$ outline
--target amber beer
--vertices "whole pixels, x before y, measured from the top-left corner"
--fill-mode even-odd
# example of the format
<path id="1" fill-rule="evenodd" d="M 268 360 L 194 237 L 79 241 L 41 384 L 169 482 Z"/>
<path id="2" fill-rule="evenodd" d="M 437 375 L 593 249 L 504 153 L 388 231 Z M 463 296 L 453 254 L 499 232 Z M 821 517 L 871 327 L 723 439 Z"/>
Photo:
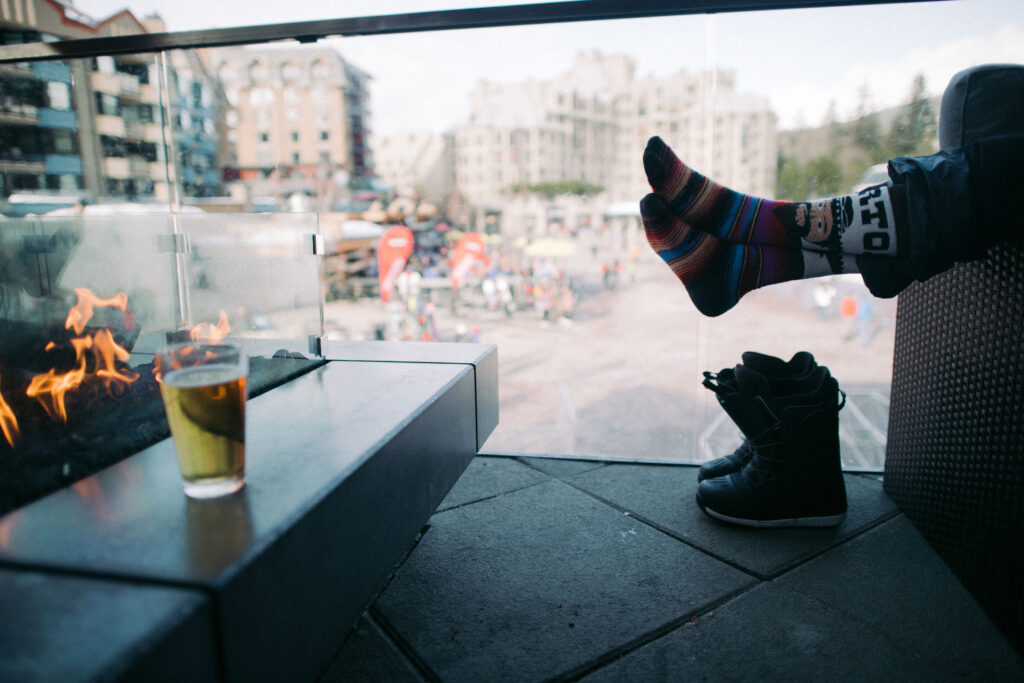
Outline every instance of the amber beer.
<path id="1" fill-rule="evenodd" d="M 187 496 L 207 498 L 234 492 L 244 486 L 246 370 L 245 357 L 236 345 L 222 344 L 183 344 L 158 352 L 161 392 Z"/>

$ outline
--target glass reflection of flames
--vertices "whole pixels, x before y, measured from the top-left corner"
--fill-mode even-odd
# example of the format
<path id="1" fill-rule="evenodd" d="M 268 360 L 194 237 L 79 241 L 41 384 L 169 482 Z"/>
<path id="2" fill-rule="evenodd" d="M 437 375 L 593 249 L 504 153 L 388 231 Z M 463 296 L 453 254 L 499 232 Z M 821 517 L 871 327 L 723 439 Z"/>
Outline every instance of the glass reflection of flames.
<path id="1" fill-rule="evenodd" d="M 226 313 L 222 311 L 216 324 L 202 322 L 194 326 L 189 332 L 189 340 L 197 344 L 214 344 L 226 338 L 231 329 Z M 153 374 L 157 382 L 162 382 L 162 369 L 159 362 L 153 366 Z M 170 370 L 180 369 L 182 365 L 178 362 L 171 360 Z M 186 347 L 187 351 L 192 351 L 191 347 Z"/>

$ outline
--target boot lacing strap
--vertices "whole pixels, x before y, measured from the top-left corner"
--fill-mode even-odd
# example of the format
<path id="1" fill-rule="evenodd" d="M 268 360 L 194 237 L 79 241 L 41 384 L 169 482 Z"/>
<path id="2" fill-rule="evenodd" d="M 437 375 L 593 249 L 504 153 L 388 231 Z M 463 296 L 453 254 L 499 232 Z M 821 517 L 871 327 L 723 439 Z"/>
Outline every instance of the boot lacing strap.
<path id="1" fill-rule="evenodd" d="M 765 452 L 775 449 L 783 444 L 780 434 L 775 425 L 754 439 L 750 440 L 753 447 L 753 456 L 741 470 L 741 474 L 754 483 L 758 483 L 774 475 L 783 461 L 783 458 L 770 456 Z"/>
<path id="2" fill-rule="evenodd" d="M 760 405 L 765 414 L 770 416 L 774 420 L 758 434 L 748 439 L 752 447 L 753 455 L 741 471 L 741 475 L 756 484 L 774 475 L 782 462 L 781 458 L 767 455 L 767 452 L 777 452 L 777 448 L 783 444 L 780 427 L 781 422 L 769 408 L 762 397 L 758 396 L 754 399 L 756 404 Z"/>
<path id="3" fill-rule="evenodd" d="M 721 384 L 717 384 L 718 378 L 718 373 L 708 371 L 704 371 L 703 374 L 704 378 L 702 382 L 703 386 L 713 391 L 719 395 L 723 395 Z"/>

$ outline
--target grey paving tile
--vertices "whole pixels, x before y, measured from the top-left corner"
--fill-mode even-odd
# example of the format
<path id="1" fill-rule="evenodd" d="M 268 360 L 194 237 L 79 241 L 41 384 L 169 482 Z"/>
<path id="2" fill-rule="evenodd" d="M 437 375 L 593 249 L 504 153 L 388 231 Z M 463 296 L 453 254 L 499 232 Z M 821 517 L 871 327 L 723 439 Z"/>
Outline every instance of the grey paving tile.
<path id="1" fill-rule="evenodd" d="M 882 634 L 867 628 L 853 619 L 819 604 L 806 597 L 765 582 L 709 613 L 690 621 L 664 636 L 636 650 L 583 678 L 586 683 L 614 682 L 713 681 L 939 681 L 951 678 L 919 656 L 894 646 Z"/>
<path id="2" fill-rule="evenodd" d="M 373 608 L 404 639 L 433 672 L 445 681 L 538 680 L 572 671 L 608 651 L 685 616 L 699 611 L 753 583 L 752 578 L 556 480 L 434 515 L 429 530 Z"/>
<path id="3" fill-rule="evenodd" d="M 583 472 L 607 466 L 607 462 L 574 459 L 533 457 L 522 459 L 528 465 L 554 477 L 563 478 L 577 475 Z"/>
<path id="4" fill-rule="evenodd" d="M 780 577 L 777 584 L 802 593 L 853 616 L 882 632 L 901 648 L 919 653 L 955 676 L 977 680 L 1024 680 L 1024 664 L 983 612 L 978 604 L 908 520 L 901 515 L 854 540 Z"/>
<path id="5" fill-rule="evenodd" d="M 713 554 L 745 568 L 763 578 L 773 576 L 839 543 L 896 511 L 895 506 L 882 491 L 881 483 L 874 479 L 853 475 L 845 476 L 849 508 L 845 521 L 834 529 L 754 529 L 722 523 L 701 512 L 694 501 L 697 485 L 696 467 L 633 465 L 611 465 L 571 478 L 570 483 L 652 521 Z"/>
<path id="6" fill-rule="evenodd" d="M 437 509 L 441 511 L 547 481 L 549 477 L 511 458 L 475 456 Z"/>
<path id="7" fill-rule="evenodd" d="M 319 683 L 385 683 L 420 683 L 424 679 L 398 648 L 371 619 L 364 615 L 335 658 L 319 678 Z"/>

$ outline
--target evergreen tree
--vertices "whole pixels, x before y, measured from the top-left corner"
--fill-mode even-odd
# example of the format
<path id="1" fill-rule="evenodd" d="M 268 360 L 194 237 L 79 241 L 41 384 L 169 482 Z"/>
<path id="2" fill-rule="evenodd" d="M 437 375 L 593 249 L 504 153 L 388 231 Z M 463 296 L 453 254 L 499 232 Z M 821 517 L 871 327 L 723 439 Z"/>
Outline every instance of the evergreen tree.
<path id="1" fill-rule="evenodd" d="M 870 102 L 870 91 L 866 84 L 860 88 L 856 118 L 852 125 L 852 139 L 854 144 L 866 152 L 871 159 L 878 161 L 883 157 L 882 146 L 883 136 L 878 114 L 872 110 Z"/>
<path id="2" fill-rule="evenodd" d="M 838 113 L 836 100 L 832 98 L 826 111 L 823 125 L 827 128 L 829 139 L 829 144 L 835 147 L 843 144 L 843 140 L 846 132 L 843 125 L 838 122 Z"/>
<path id="3" fill-rule="evenodd" d="M 797 160 L 780 152 L 777 159 L 776 190 L 774 197 L 794 201 L 804 200 L 807 196 L 807 181 L 805 171 Z"/>
<path id="4" fill-rule="evenodd" d="M 932 151 L 933 143 L 936 127 L 936 116 L 930 100 L 926 96 L 926 83 L 923 74 L 918 74 L 914 80 L 909 103 L 903 106 L 893 123 L 888 138 L 888 157 L 907 155 L 922 154 Z"/>
<path id="5" fill-rule="evenodd" d="M 807 198 L 818 198 L 839 194 L 844 188 L 844 176 L 842 168 L 835 155 L 821 155 L 809 161 L 806 168 L 807 186 Z"/>

